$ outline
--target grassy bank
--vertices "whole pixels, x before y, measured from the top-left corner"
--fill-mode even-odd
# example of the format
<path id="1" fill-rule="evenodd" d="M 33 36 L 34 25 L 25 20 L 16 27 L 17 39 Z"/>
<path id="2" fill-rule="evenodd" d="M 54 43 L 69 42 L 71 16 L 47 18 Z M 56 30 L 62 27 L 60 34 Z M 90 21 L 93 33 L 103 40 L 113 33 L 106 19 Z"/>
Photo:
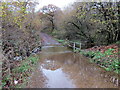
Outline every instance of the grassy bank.
<path id="1" fill-rule="evenodd" d="M 83 55 L 89 58 L 90 62 L 95 63 L 101 67 L 103 67 L 106 71 L 110 71 L 114 72 L 118 74 L 120 74 L 120 64 L 119 57 L 120 51 L 117 49 L 119 49 L 118 44 L 119 46 L 120 42 L 116 42 L 116 43 L 106 46 L 95 46 L 91 48 L 85 49 L 79 50 L 81 49 L 77 49 L 73 52 L 78 52 Z M 56 40 L 61 43 L 65 46 L 68 46 L 66 45 L 70 43 L 64 40 Z"/>
<path id="2" fill-rule="evenodd" d="M 31 55 L 31 56 L 24 60 L 20 61 L 14 61 L 14 67 L 12 68 L 8 68 L 4 69 L 2 73 L 3 74 L 2 77 L 3 75 L 2 80 L 2 87 L 5 88 L 24 88 L 26 85 L 29 77 L 34 70 L 36 66 L 39 59 L 40 58 L 36 55 Z"/>
<path id="3" fill-rule="evenodd" d="M 104 53 L 100 51 L 85 50 L 81 51 L 80 53 L 84 55 L 85 56 L 90 58 L 90 62 L 95 63 L 100 66 L 102 67 L 107 71 L 112 71 L 118 74 L 120 74 L 120 63 L 118 59 L 120 59 L 118 57 L 118 53 L 114 53 L 115 49 L 110 48 L 105 51 L 104 52 Z"/>

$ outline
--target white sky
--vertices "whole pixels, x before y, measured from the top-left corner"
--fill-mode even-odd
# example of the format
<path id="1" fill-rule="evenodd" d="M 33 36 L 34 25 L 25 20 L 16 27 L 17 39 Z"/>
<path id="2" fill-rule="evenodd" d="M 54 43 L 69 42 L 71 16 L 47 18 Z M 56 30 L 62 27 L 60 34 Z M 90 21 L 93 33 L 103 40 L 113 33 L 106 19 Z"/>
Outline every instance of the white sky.
<path id="1" fill-rule="evenodd" d="M 52 4 L 57 6 L 62 9 L 66 6 L 74 2 L 76 0 L 37 0 L 39 1 L 39 5 L 36 6 L 36 12 L 38 10 L 45 5 Z"/>

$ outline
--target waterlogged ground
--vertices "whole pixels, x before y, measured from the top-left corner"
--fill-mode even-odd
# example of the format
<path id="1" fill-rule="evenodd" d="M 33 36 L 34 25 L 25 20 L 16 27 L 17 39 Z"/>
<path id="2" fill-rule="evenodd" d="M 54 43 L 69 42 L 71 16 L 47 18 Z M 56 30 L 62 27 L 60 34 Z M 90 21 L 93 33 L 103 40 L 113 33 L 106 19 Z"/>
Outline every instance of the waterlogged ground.
<path id="1" fill-rule="evenodd" d="M 65 47 L 61 46 L 61 45 L 46 34 L 41 33 L 42 41 L 43 41 L 42 44 L 44 45 L 40 54 L 39 53 L 40 59 L 40 60 L 38 64 L 38 68 L 35 71 L 30 78 L 30 80 L 27 87 L 32 88 L 117 88 L 117 86 L 111 82 L 110 81 L 110 77 L 108 77 L 108 74 L 101 68 L 94 64 L 89 63 L 88 59 L 79 54 L 73 52 Z"/>

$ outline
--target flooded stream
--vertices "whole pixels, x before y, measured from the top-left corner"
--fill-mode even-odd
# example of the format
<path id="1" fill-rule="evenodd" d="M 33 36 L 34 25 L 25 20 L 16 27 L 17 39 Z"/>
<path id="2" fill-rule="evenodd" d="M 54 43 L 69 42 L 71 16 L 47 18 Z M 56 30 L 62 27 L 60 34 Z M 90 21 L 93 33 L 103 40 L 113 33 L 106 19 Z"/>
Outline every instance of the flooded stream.
<path id="1" fill-rule="evenodd" d="M 40 61 L 38 66 L 38 70 L 36 70 L 36 71 L 33 75 L 32 81 L 37 81 L 33 84 L 35 85 L 31 84 L 31 87 L 38 87 L 55 88 L 111 88 L 116 87 L 115 85 L 107 80 L 108 79 L 103 77 L 104 72 L 103 69 L 100 68 L 95 65 L 88 62 L 86 58 L 81 55 L 72 52 L 68 49 L 62 46 L 45 46 L 42 48 L 42 52 L 40 54 Z M 35 73 L 41 73 L 40 76 L 37 74 Z M 41 78 L 43 79 L 45 80 L 41 81 Z M 42 86 L 39 85 L 43 84 L 42 85 Z"/>
<path id="2" fill-rule="evenodd" d="M 105 77 L 105 73 L 104 69 L 101 68 L 96 65 L 89 62 L 88 59 L 81 55 L 77 53 L 73 53 L 72 51 L 65 47 L 64 47 L 57 43 L 56 45 L 54 42 L 54 45 L 47 45 L 47 44 L 42 47 L 42 50 L 39 55 L 40 56 L 40 60 L 38 64 L 38 67 L 32 75 L 30 79 L 30 83 L 29 83 L 28 87 L 33 88 L 118 88 L 114 84 L 109 81 L 109 78 Z"/>

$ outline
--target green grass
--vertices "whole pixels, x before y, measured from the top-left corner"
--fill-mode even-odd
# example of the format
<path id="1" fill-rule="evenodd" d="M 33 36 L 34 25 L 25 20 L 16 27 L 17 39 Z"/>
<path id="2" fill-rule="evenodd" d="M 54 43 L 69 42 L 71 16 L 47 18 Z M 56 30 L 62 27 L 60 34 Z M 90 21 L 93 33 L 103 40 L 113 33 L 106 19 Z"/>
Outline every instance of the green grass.
<path id="1" fill-rule="evenodd" d="M 13 69 L 14 72 L 18 72 L 19 73 L 27 71 L 30 69 L 32 69 L 32 67 L 30 66 L 37 64 L 38 58 L 37 56 L 30 56 L 30 57 L 22 62 L 20 66 L 15 68 L 16 69 Z"/>
<path id="2" fill-rule="evenodd" d="M 59 43 L 62 43 L 62 45 L 66 45 L 69 44 L 69 41 L 64 40 L 60 40 L 56 39 Z"/>
<path id="3" fill-rule="evenodd" d="M 116 44 L 120 44 L 120 41 L 117 41 Z"/>
<path id="4" fill-rule="evenodd" d="M 66 40 L 57 40 L 57 41 L 62 43 L 63 42 Z"/>
<path id="5" fill-rule="evenodd" d="M 9 74 L 4 76 L 2 80 L 2 87 L 5 87 L 6 83 L 6 82 L 10 82 L 11 83 L 10 88 L 20 88 L 25 86 L 27 82 L 28 77 L 30 76 L 32 71 L 35 69 L 35 65 L 37 65 L 39 59 L 40 58 L 36 55 L 28 57 L 26 60 L 21 61 L 20 65 L 15 67 L 16 68 L 12 69 L 12 71 L 11 75 Z M 14 85 L 12 81 L 13 79 L 14 76 L 14 80 L 19 80 L 19 79 L 23 81 L 23 83 L 19 83 L 15 85 Z"/>
<path id="6" fill-rule="evenodd" d="M 99 51 L 81 51 L 80 53 L 87 57 L 91 58 L 90 61 L 90 62 L 95 63 L 99 65 L 105 69 L 107 71 L 112 71 L 116 73 L 120 74 L 120 63 L 117 56 L 112 57 L 108 57 L 111 55 L 115 55 L 111 52 L 115 49 L 109 49 L 107 50 L 103 53 L 102 53 Z"/>

